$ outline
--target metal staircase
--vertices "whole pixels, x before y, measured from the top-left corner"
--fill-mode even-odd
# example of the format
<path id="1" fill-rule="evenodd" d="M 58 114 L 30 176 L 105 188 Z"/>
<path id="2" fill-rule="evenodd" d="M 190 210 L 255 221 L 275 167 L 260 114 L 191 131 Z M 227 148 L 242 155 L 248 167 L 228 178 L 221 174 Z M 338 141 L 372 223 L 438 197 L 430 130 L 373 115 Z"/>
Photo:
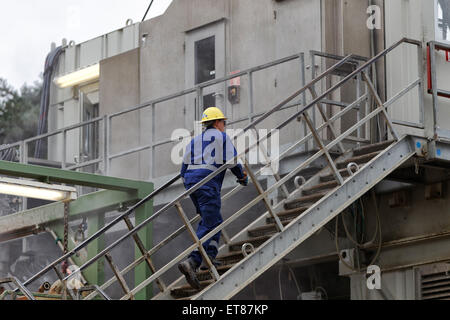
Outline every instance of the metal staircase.
<path id="1" fill-rule="evenodd" d="M 218 259 L 225 265 L 217 270 L 224 273 L 219 282 L 213 282 L 208 272 L 200 272 L 199 276 L 205 289 L 201 291 L 197 291 L 187 286 L 182 286 L 172 289 L 171 293 L 174 298 L 211 299 L 227 299 L 232 297 L 243 288 L 249 284 L 309 237 L 317 232 L 346 208 L 415 154 L 414 142 L 409 137 L 405 137 L 399 141 L 394 143 L 390 141 L 371 145 L 354 150 L 350 158 L 337 161 L 336 166 L 343 169 L 342 175 L 346 177 L 343 185 L 339 185 L 327 169 L 317 174 L 293 195 L 283 203 L 277 214 L 285 229 L 279 232 L 273 218 L 268 215 L 260 222 L 260 226 L 254 225 L 246 230 L 248 239 L 233 242 L 228 245 L 228 252 L 219 255 Z M 358 172 L 354 173 L 346 165 L 354 166 L 356 162 L 360 163 Z M 247 257 L 246 246 L 256 248 Z"/>
<path id="2" fill-rule="evenodd" d="M 346 208 L 416 154 L 417 138 L 410 136 L 399 137 L 386 110 L 392 104 L 415 87 L 419 85 L 419 100 L 421 97 L 423 82 L 421 77 L 384 103 L 380 99 L 368 74 L 373 64 L 402 44 L 417 46 L 419 54 L 423 54 L 421 42 L 404 38 L 365 63 L 356 56 L 349 55 L 339 61 L 309 83 L 245 128 L 243 133 L 252 133 L 256 126 L 275 114 L 306 91 L 311 93 L 312 100 L 284 120 L 270 132 L 236 157 L 243 161 L 258 195 L 252 199 L 214 230 L 200 240 L 196 236 L 193 224 L 199 220 L 199 216 L 189 219 L 180 202 L 232 164 L 235 159 L 221 167 L 191 189 L 180 194 L 140 224 L 134 227 L 129 217 L 134 210 L 166 189 L 180 178 L 175 177 L 66 254 L 23 283 L 24 287 L 37 280 L 47 272 L 57 269 L 60 264 L 118 223 L 124 221 L 129 231 L 84 264 L 70 276 L 60 277 L 63 283 L 104 257 L 113 271 L 114 277 L 102 284 L 84 299 L 93 299 L 112 284 L 118 282 L 124 293 L 122 300 L 133 299 L 136 293 L 153 283 L 157 284 L 159 291 L 153 299 L 227 299 L 231 298 L 311 236 L 317 232 Z M 272 170 L 275 183 L 264 189 L 258 179 L 263 170 L 271 169 L 271 163 L 257 171 L 248 164 L 246 157 L 252 149 L 271 137 L 278 130 L 289 130 L 286 125 L 304 121 L 310 132 L 291 145 L 272 161 L 281 161 L 303 146 L 313 143 L 316 147 L 304 161 L 299 162 L 297 167 L 284 176 L 280 176 Z M 151 248 L 145 248 L 136 233 L 170 209 L 175 208 L 183 223 L 182 227 Z M 198 272 L 203 289 L 195 290 L 188 286 L 182 276 L 168 286 L 163 279 L 164 275 L 173 269 L 195 249 L 199 249 L 210 270 Z M 356 94 L 356 99 L 328 119 L 323 104 L 332 93 L 354 79 L 364 82 L 365 90 Z M 186 230 L 193 241 L 184 251 L 162 267 L 156 268 L 151 256 Z M 110 251 L 130 237 L 144 256 L 120 271 L 111 259 Z M 225 229 L 260 201 L 268 209 L 249 225 L 243 226 L 240 232 L 230 238 Z M 202 243 L 219 231 L 223 232 L 225 244 L 221 247 L 218 258 L 224 264 L 216 268 L 203 250 Z M 122 276 L 144 262 L 153 274 L 134 288 L 130 288 Z M 377 120 L 384 122 L 390 133 L 388 141 L 372 143 L 371 128 Z M 340 120 L 355 108 L 361 112 L 361 116 L 355 124 L 339 133 Z M 341 75 L 341 80 L 320 94 L 316 93 L 317 85 L 329 75 Z M 311 168 L 318 159 L 325 159 L 328 166 L 307 179 L 301 177 L 302 173 Z M 285 198 L 273 205 L 267 196 L 278 189 Z M 221 198 L 225 203 L 240 191 L 243 186 L 237 186 Z M 311 119 L 311 112 L 315 107 L 322 119 L 319 125 Z M 372 100 L 376 106 L 362 111 L 362 105 Z M 295 188 L 287 188 L 294 182 Z M 358 132 L 357 138 L 351 135 Z"/>

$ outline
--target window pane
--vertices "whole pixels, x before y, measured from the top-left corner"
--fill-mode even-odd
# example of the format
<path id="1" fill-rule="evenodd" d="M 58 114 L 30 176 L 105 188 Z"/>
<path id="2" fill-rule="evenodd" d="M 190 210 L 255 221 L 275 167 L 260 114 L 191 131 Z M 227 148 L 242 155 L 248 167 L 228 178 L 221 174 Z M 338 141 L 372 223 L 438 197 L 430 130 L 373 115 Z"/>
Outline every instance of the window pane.
<path id="1" fill-rule="evenodd" d="M 195 82 L 196 84 L 204 82 L 215 79 L 215 37 L 214 36 L 195 42 L 195 68 L 196 72 L 195 77 Z"/>
<path id="2" fill-rule="evenodd" d="M 208 94 L 210 95 L 205 95 L 203 98 L 203 109 L 205 110 L 211 107 L 216 107 L 216 101 L 215 94 Z"/>
<path id="3" fill-rule="evenodd" d="M 437 40 L 439 40 L 450 41 L 450 28 L 449 30 L 450 24 L 450 0 L 437 0 L 438 4 L 437 20 Z"/>

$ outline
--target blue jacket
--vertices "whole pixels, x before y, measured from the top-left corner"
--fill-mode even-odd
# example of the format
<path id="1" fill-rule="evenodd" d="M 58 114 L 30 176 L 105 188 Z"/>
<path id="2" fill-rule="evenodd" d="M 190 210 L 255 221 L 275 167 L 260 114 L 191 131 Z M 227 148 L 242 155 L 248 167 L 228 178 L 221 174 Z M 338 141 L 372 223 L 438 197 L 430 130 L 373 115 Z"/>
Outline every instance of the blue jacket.
<path id="1" fill-rule="evenodd" d="M 200 135 L 191 140 L 190 144 L 187 146 L 181 170 L 181 174 L 186 188 L 189 188 L 201 181 L 215 170 L 236 156 L 237 152 L 230 139 L 227 134 L 220 131 L 214 128 L 208 128 Z M 204 185 L 214 189 L 215 192 L 220 193 L 226 170 L 224 170 Z M 243 167 L 239 164 L 235 164 L 231 169 L 232 173 L 239 179 L 244 178 Z"/>

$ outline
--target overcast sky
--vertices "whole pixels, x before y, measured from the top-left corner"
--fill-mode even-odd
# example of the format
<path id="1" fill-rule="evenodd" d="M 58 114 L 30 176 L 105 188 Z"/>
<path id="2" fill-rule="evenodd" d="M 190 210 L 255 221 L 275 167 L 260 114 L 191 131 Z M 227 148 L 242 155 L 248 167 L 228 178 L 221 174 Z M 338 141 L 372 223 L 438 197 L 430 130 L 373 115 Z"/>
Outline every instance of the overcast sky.
<path id="1" fill-rule="evenodd" d="M 39 74 L 43 72 L 44 64 L 52 42 L 60 45 L 63 38 L 80 43 L 117 29 L 122 28 L 130 17 L 135 23 L 141 21 L 151 0 L 41 0 L 18 0 L 16 1 L 2 1 L 2 8 L 0 12 L 0 77 L 5 79 L 14 87 L 18 89 L 25 83 L 31 84 L 39 78 Z M 162 14 L 173 0 L 154 0 L 152 7 L 146 19 Z"/>

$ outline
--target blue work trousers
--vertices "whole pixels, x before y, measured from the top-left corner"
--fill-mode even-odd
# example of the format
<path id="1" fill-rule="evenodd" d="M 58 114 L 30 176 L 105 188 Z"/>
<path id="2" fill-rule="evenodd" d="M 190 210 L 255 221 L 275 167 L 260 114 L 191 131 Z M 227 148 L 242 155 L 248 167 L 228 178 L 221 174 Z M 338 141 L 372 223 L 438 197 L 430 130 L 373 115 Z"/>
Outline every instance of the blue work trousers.
<path id="1" fill-rule="evenodd" d="M 200 239 L 209 233 L 222 223 L 223 221 L 220 210 L 221 210 L 221 195 L 211 187 L 207 186 L 203 186 L 198 190 L 196 191 L 190 196 L 196 208 L 197 212 L 201 216 L 201 220 L 198 226 L 196 234 L 199 239 Z M 208 256 L 215 258 L 217 257 L 221 232 L 219 232 L 202 244 Z M 200 251 L 196 250 L 191 253 L 190 257 L 194 260 L 198 268 L 203 260 Z M 188 185 L 187 188 L 193 187 Z"/>

